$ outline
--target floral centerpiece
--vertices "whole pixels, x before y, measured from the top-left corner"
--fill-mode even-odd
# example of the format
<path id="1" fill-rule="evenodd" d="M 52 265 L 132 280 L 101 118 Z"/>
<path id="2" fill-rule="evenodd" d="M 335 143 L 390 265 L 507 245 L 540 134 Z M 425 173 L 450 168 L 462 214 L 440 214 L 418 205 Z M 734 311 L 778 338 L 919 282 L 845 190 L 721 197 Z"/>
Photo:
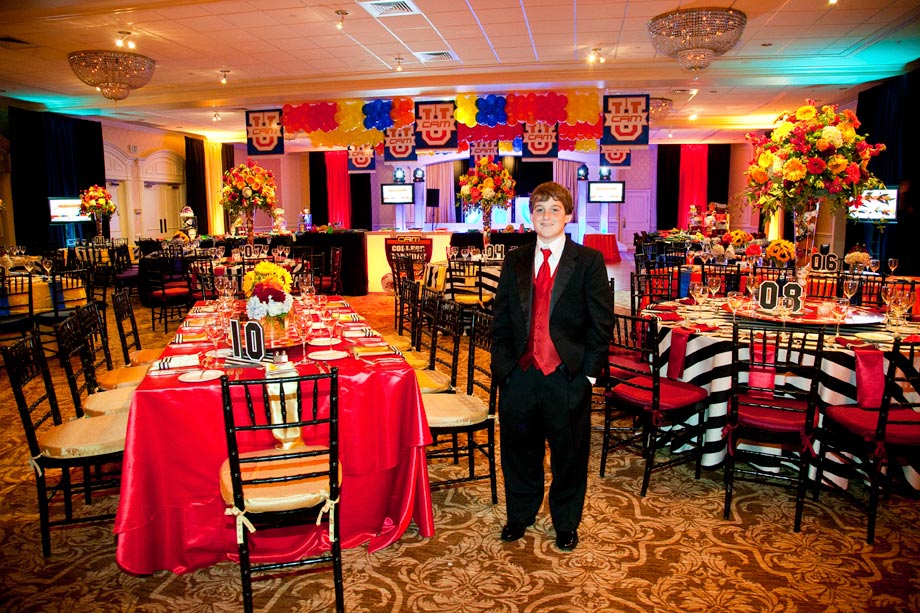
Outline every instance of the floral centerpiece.
<path id="1" fill-rule="evenodd" d="M 744 230 L 737 229 L 726 233 L 725 233 L 722 238 L 723 245 L 728 246 L 730 245 L 736 249 L 744 248 L 754 240 L 753 235 Z"/>
<path id="2" fill-rule="evenodd" d="M 778 267 L 784 267 L 795 258 L 795 246 L 789 241 L 782 239 L 775 239 L 767 247 L 764 253 L 765 257 L 772 260 Z"/>
<path id="3" fill-rule="evenodd" d="M 746 173 L 748 181 L 745 196 L 767 216 L 771 216 L 777 211 L 793 212 L 796 242 L 813 236 L 819 205 L 825 202 L 833 213 L 844 212 L 851 201 L 859 206 L 863 190 L 881 187 L 882 183 L 866 169 L 870 159 L 885 150 L 885 145 L 870 145 L 862 135 L 856 134 L 861 122 L 849 108 L 839 112 L 836 105 L 815 106 L 814 101 L 809 100 L 793 113 L 783 113 L 777 119 L 775 128 L 766 135 L 747 134 L 754 148 L 753 160 Z M 803 255 L 810 251 L 807 245 L 803 245 Z"/>
<path id="4" fill-rule="evenodd" d="M 103 220 L 107 219 L 116 212 L 116 206 L 113 201 L 111 194 L 105 188 L 98 185 L 93 185 L 80 193 L 80 209 L 82 214 L 87 215 L 92 215 L 96 223 L 97 235 L 102 236 L 102 224 Z"/>
<path id="5" fill-rule="evenodd" d="M 231 218 L 238 217 L 242 219 L 246 227 L 247 240 L 251 245 L 253 238 L 253 215 L 255 210 L 260 209 L 270 214 L 274 219 L 274 211 L 276 199 L 276 185 L 273 172 L 260 166 L 251 159 L 245 164 L 241 164 L 225 172 L 223 179 L 220 204 L 227 212 Z"/>
<path id="6" fill-rule="evenodd" d="M 494 207 L 506 209 L 515 195 L 515 187 L 516 183 L 507 170 L 488 156 L 479 159 L 476 163 L 465 175 L 459 177 L 460 191 L 457 196 L 462 203 L 464 211 L 477 210 L 482 210 L 484 234 L 491 231 L 491 214 Z"/>
<path id="7" fill-rule="evenodd" d="M 244 293 L 247 298 L 246 308 L 248 317 L 253 320 L 261 320 L 279 324 L 283 328 L 288 314 L 293 306 L 293 298 L 290 293 L 292 281 L 290 273 L 280 266 L 266 261 L 258 264 L 244 276 L 242 284 Z"/>
<path id="8" fill-rule="evenodd" d="M 864 267 L 868 266 L 872 257 L 862 245 L 854 245 L 844 257 L 844 263 L 852 268 L 855 265 L 860 265 Z"/>

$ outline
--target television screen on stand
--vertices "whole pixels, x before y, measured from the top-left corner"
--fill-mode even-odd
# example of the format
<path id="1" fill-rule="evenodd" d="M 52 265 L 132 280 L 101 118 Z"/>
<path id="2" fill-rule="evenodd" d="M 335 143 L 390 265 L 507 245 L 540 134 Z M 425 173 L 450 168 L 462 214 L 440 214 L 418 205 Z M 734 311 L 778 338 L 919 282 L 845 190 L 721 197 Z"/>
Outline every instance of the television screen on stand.
<path id="1" fill-rule="evenodd" d="M 587 186 L 588 191 L 586 201 L 589 203 L 623 203 L 625 200 L 625 181 L 588 181 Z"/>

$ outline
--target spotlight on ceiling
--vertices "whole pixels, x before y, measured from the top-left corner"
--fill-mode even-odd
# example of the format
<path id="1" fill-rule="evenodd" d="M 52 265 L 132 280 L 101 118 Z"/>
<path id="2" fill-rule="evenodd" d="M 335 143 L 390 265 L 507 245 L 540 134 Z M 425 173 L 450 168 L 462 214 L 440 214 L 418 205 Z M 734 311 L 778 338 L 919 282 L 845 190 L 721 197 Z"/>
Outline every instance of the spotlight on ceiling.
<path id="1" fill-rule="evenodd" d="M 212 117 L 212 121 L 215 122 L 221 121 L 221 117 L 220 112 L 216 111 L 215 110 Z"/>
<path id="2" fill-rule="evenodd" d="M 648 35 L 657 51 L 669 57 L 676 58 L 680 67 L 691 72 L 699 71 L 708 67 L 716 56 L 721 56 L 733 47 L 739 40 L 746 24 L 747 18 L 743 12 L 727 8 L 710 7 L 700 8 L 677 9 L 652 18 L 647 25 Z"/>
<path id="3" fill-rule="evenodd" d="M 344 26 L 345 17 L 350 14 L 349 11 L 340 9 L 335 11 L 336 15 L 340 17 L 336 25 L 336 29 L 343 30 Z"/>
<path id="4" fill-rule="evenodd" d="M 119 31 L 116 39 L 115 40 L 115 45 L 120 48 L 125 47 L 129 49 L 135 49 L 136 45 L 133 40 L 130 40 L 131 32 L 127 31 Z"/>
<path id="5" fill-rule="evenodd" d="M 606 59 L 601 53 L 602 49 L 600 48 L 593 48 L 587 59 L 589 63 L 605 63 Z"/>
<path id="6" fill-rule="evenodd" d="M 403 58 L 402 56 L 396 56 L 394 59 L 396 63 L 395 70 L 397 72 L 402 72 L 403 68 L 402 64 Z"/>
<path id="7" fill-rule="evenodd" d="M 221 73 L 221 77 L 220 82 L 222 85 L 226 85 L 228 81 L 227 75 L 231 72 L 229 71 L 231 70 L 223 69 L 219 71 Z"/>

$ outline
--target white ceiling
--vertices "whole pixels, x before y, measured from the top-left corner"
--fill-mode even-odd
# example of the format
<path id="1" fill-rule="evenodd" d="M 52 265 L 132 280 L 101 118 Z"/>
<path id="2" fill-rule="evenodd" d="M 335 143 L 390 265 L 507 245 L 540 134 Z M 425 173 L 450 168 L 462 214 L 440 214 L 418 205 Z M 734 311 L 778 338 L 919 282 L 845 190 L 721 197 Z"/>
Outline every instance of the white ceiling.
<path id="1" fill-rule="evenodd" d="M 878 81 L 913 69 L 920 54 L 920 3 L 915 0 L 841 0 L 833 7 L 825 0 L 701 0 L 413 0 L 401 3 L 418 9 L 418 14 L 376 17 L 366 10 L 367 0 L 217 0 L 189 2 L 178 0 L 0 0 L 0 96 L 27 107 L 70 114 L 99 116 L 202 135 L 225 142 L 244 140 L 243 109 L 275 108 L 307 101 L 402 96 L 440 100 L 464 92 L 480 93 L 582 89 L 610 93 L 644 93 L 674 99 L 674 111 L 652 133 L 652 141 L 695 142 L 738 142 L 749 129 L 769 127 L 778 112 L 799 106 L 807 97 L 822 103 L 854 104 L 857 93 Z M 681 70 L 673 59 L 656 54 L 645 29 L 649 18 L 672 9 L 713 5 L 729 6 L 745 12 L 749 21 L 738 45 L 697 75 Z M 67 65 L 67 53 L 83 49 L 112 49 L 119 30 L 131 31 L 139 52 L 157 61 L 152 82 L 115 105 L 78 80 Z M 600 48 L 607 62 L 590 66 L 586 59 L 592 48 Z M 429 52 L 449 54 L 452 59 L 424 61 L 419 57 Z M 336 10 L 349 10 L 343 29 L 338 31 Z M 219 83 L 221 69 L 229 70 L 227 86 Z M 403 72 L 395 72 L 396 56 L 403 57 Z M 216 110 L 223 121 L 211 121 Z"/>

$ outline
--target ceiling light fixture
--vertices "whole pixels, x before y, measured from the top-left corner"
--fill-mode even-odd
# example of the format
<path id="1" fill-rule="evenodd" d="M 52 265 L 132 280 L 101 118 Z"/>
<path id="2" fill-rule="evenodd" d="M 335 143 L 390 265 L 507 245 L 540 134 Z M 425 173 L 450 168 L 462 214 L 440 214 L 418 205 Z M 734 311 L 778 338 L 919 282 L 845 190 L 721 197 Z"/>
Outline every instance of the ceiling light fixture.
<path id="1" fill-rule="evenodd" d="M 219 111 L 215 111 L 212 117 L 212 121 L 217 122 L 222 120 L 221 116 Z"/>
<path id="2" fill-rule="evenodd" d="M 588 62 L 592 64 L 595 63 L 605 63 L 606 59 L 601 53 L 602 49 L 600 48 L 592 48 L 591 52 L 588 57 Z"/>
<path id="3" fill-rule="evenodd" d="M 694 72 L 707 68 L 716 56 L 721 56 L 735 45 L 740 38 L 746 24 L 747 18 L 743 12 L 727 8 L 710 7 L 700 8 L 677 9 L 655 17 L 649 21 L 647 28 L 650 39 L 656 50 L 666 56 L 676 58 L 681 68 Z"/>
<path id="4" fill-rule="evenodd" d="M 402 72 L 403 68 L 402 64 L 403 58 L 400 56 L 396 56 L 394 59 L 396 63 L 395 70 L 397 72 Z"/>
<path id="5" fill-rule="evenodd" d="M 344 27 L 344 21 L 346 16 L 350 14 L 347 10 L 340 9 L 335 11 L 336 15 L 340 17 L 336 25 L 336 29 L 342 30 Z"/>
<path id="6" fill-rule="evenodd" d="M 118 47 L 126 47 L 133 50 L 136 46 L 134 42 L 129 38 L 132 33 L 128 31 L 118 31 L 118 36 L 115 40 L 115 45 Z"/>
<path id="7" fill-rule="evenodd" d="M 227 69 L 223 69 L 219 71 L 221 73 L 221 77 L 220 82 L 222 85 L 226 85 L 228 81 L 227 76 L 230 72 L 231 71 Z"/>
<path id="8" fill-rule="evenodd" d="M 671 99 L 663 98 L 650 98 L 649 103 L 649 113 L 650 123 L 655 124 L 665 119 L 669 114 L 673 107 L 673 102 Z"/>
<path id="9" fill-rule="evenodd" d="M 148 57 L 130 52 L 101 50 L 75 51 L 69 54 L 68 61 L 72 70 L 81 81 L 92 87 L 96 87 L 106 98 L 117 101 L 126 98 L 131 91 L 144 86 L 150 82 L 156 65 L 155 61 Z"/>

